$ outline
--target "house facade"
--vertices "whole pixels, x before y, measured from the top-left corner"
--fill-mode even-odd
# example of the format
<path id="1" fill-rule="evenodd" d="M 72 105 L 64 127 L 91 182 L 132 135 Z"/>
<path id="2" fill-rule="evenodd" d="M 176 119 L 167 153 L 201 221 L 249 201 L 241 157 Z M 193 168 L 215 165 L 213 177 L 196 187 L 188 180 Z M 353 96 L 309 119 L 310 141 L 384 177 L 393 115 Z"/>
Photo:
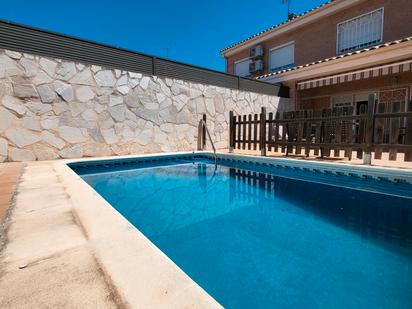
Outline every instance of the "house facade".
<path id="1" fill-rule="evenodd" d="M 292 17 L 288 21 L 264 31 L 221 51 L 226 60 L 226 71 L 230 73 L 289 86 L 294 109 L 318 109 L 353 105 L 358 112 L 362 105 L 366 105 L 369 92 L 377 93 L 379 102 L 379 113 L 411 110 L 412 85 L 412 2 L 408 0 L 334 0 L 301 15 Z"/>

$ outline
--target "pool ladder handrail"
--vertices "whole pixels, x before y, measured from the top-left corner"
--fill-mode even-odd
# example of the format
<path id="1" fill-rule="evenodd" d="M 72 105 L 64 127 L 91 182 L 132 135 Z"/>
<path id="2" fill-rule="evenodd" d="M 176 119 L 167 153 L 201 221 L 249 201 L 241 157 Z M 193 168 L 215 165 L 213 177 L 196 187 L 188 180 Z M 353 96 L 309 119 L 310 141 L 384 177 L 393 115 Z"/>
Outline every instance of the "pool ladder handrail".
<path id="1" fill-rule="evenodd" d="M 199 132 L 198 143 L 200 150 L 204 151 L 205 150 L 206 140 L 203 140 L 203 128 L 204 128 L 208 136 L 213 149 L 215 162 L 215 167 L 217 164 L 217 158 L 216 149 L 214 143 L 212 139 L 205 120 L 203 119 L 201 119 L 199 125 Z"/>

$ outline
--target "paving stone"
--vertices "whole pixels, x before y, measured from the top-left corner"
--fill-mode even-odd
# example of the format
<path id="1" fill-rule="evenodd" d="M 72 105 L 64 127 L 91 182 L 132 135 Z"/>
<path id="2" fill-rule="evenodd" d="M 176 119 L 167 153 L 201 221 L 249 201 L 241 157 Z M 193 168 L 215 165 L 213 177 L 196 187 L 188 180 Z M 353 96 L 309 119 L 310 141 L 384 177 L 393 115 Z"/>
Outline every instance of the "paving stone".
<path id="1" fill-rule="evenodd" d="M 76 89 L 76 96 L 78 100 L 82 102 L 86 102 L 92 100 L 95 96 L 95 94 L 91 88 L 92 87 L 86 86 L 81 86 Z"/>
<path id="2" fill-rule="evenodd" d="M 64 62 L 60 65 L 62 66 L 58 69 L 56 74 L 59 79 L 64 80 L 66 81 L 70 79 L 75 75 L 77 71 L 76 70 L 75 64 L 71 62 Z"/>
<path id="3" fill-rule="evenodd" d="M 56 99 L 56 95 L 55 93 L 50 87 L 46 85 L 42 85 L 42 86 L 37 87 L 37 91 L 39 95 L 42 102 L 45 103 L 51 103 Z"/>
<path id="4" fill-rule="evenodd" d="M 27 117 L 23 117 L 22 122 L 23 127 L 30 130 L 37 131 L 41 131 L 40 123 L 39 119 L 37 119 L 31 116 L 25 116 Z"/>
<path id="5" fill-rule="evenodd" d="M 79 116 L 82 113 L 86 110 L 87 106 L 85 103 L 77 102 L 70 102 L 69 104 L 69 108 L 72 116 L 75 117 Z"/>
<path id="6" fill-rule="evenodd" d="M 38 72 L 33 80 L 32 80 L 34 85 L 38 86 L 39 85 L 48 84 L 52 82 L 52 78 L 44 72 L 43 71 L 39 71 L 41 72 Z"/>
<path id="7" fill-rule="evenodd" d="M 57 65 L 57 62 L 51 60 L 46 58 L 40 58 L 40 59 L 39 63 L 41 68 L 51 77 L 54 77 Z"/>
<path id="8" fill-rule="evenodd" d="M 71 79 L 70 78 L 70 83 L 75 84 L 86 85 L 90 86 L 94 86 L 95 84 L 92 74 L 91 70 L 88 68 L 87 68 L 82 71 L 78 73 Z"/>
<path id="9" fill-rule="evenodd" d="M 22 56 L 23 55 L 19 52 L 17 52 L 9 50 L 5 50 L 5 54 L 11 58 L 13 59 L 17 59 L 17 60 L 21 58 Z"/>
<path id="10" fill-rule="evenodd" d="M 63 158 L 81 158 L 83 155 L 83 149 L 81 145 L 75 145 L 63 149 L 58 152 L 59 156 Z"/>
<path id="11" fill-rule="evenodd" d="M 0 138 L 0 156 L 5 157 L 7 157 L 8 149 L 8 141 L 6 139 L 2 138 Z"/>
<path id="12" fill-rule="evenodd" d="M 74 98 L 74 96 L 73 87 L 69 84 L 63 82 L 59 80 L 57 80 L 53 82 L 53 84 L 54 90 L 67 102 L 71 102 Z"/>
<path id="13" fill-rule="evenodd" d="M 6 138 L 18 147 L 22 148 L 40 141 L 40 137 L 39 136 L 34 134 L 28 130 L 23 128 L 15 127 L 17 128 L 9 128 L 9 129 L 5 131 L 5 134 Z"/>
<path id="14" fill-rule="evenodd" d="M 26 58 L 21 58 L 19 62 L 19 64 L 23 67 L 23 71 L 24 73 L 27 77 L 31 77 L 37 74 L 38 70 L 38 65 L 33 61 Z"/>
<path id="15" fill-rule="evenodd" d="M 84 129 L 73 127 L 66 126 L 62 126 L 58 128 L 59 135 L 60 137 L 70 143 L 81 143 L 87 141 L 87 133 Z"/>
<path id="16" fill-rule="evenodd" d="M 123 104 L 123 97 L 121 96 L 117 96 L 111 95 L 109 98 L 109 106 L 113 106 L 121 104 Z"/>
<path id="17" fill-rule="evenodd" d="M 39 96 L 38 95 L 33 85 L 29 84 L 22 83 L 18 82 L 13 82 L 13 87 L 14 95 L 19 98 L 36 98 Z"/>
<path id="18" fill-rule="evenodd" d="M 27 109 L 24 105 L 22 101 L 17 98 L 12 97 L 12 96 L 7 95 L 3 97 L 2 102 L 3 106 L 4 106 L 10 110 L 14 111 L 15 112 L 20 115 L 24 115 L 27 111 Z"/>
<path id="19" fill-rule="evenodd" d="M 59 157 L 59 156 L 52 148 L 45 146 L 39 146 L 35 145 L 33 148 L 34 155 L 36 156 L 37 160 L 43 161 L 46 160 L 51 160 L 58 159 Z"/>
<path id="20" fill-rule="evenodd" d="M 52 107 L 53 108 L 51 104 L 45 104 L 40 102 L 30 101 L 24 105 L 32 112 L 36 115 L 41 115 L 49 112 L 52 111 Z"/>
<path id="21" fill-rule="evenodd" d="M 46 143 L 58 149 L 62 149 L 66 144 L 66 142 L 60 138 L 51 133 L 47 131 L 43 131 L 41 134 L 41 139 Z"/>
<path id="22" fill-rule="evenodd" d="M 105 156 L 109 156 L 113 153 L 112 152 L 111 148 L 107 145 L 103 143 L 89 143 L 83 147 L 83 155 L 87 157 L 94 157 Z"/>
<path id="23" fill-rule="evenodd" d="M 117 142 L 118 142 L 119 138 L 116 134 L 114 129 L 112 128 L 108 129 L 101 129 L 101 133 L 104 139 L 107 144 L 113 144 Z"/>
<path id="24" fill-rule="evenodd" d="M 108 111 L 113 118 L 115 120 L 120 122 L 125 120 L 126 105 L 116 105 L 116 106 L 112 106 L 108 108 Z"/>
<path id="25" fill-rule="evenodd" d="M 93 110 L 88 109 L 86 110 L 81 114 L 84 119 L 88 121 L 95 121 L 99 118 L 98 117 L 97 113 Z"/>
<path id="26" fill-rule="evenodd" d="M 0 55 L 0 78 L 19 75 L 23 73 L 17 66 L 17 64 L 14 60 L 10 58 L 5 55 Z"/>
<path id="27" fill-rule="evenodd" d="M 113 87 L 116 83 L 116 79 L 111 70 L 103 70 L 105 71 L 100 71 L 95 74 L 95 79 L 97 84 L 102 87 Z"/>
<path id="28" fill-rule="evenodd" d="M 11 146 L 9 150 L 8 157 L 9 161 L 15 162 L 32 161 L 36 160 L 36 158 L 32 151 L 25 149 L 20 149 L 12 147 Z"/>
<path id="29" fill-rule="evenodd" d="M 18 125 L 19 121 L 18 117 L 12 113 L 12 112 L 5 108 L 1 106 L 0 107 L 0 133 L 2 133 L 6 130 L 14 126 Z"/>

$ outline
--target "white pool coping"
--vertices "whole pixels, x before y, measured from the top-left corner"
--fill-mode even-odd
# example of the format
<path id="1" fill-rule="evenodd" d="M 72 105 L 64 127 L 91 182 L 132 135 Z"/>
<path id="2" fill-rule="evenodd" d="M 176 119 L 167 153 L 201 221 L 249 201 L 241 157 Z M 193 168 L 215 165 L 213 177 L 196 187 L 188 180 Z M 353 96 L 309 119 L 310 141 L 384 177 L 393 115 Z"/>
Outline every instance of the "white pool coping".
<path id="1" fill-rule="evenodd" d="M 132 156 L 89 158 L 53 161 L 54 168 L 64 185 L 70 197 L 79 220 L 102 267 L 117 289 L 122 299 L 133 308 L 184 308 L 188 307 L 199 308 L 223 308 L 220 304 L 194 281 L 136 228 L 131 224 L 66 164 L 76 162 L 115 160 L 129 158 L 145 158 L 150 157 L 159 158 L 172 156 L 196 154 L 203 154 L 214 155 L 209 152 L 181 152 L 179 153 L 165 153 Z M 380 176 L 402 178 L 412 182 L 412 171 L 403 170 L 395 168 L 367 166 L 356 166 L 349 164 L 322 162 L 311 162 L 292 159 L 285 159 L 269 157 L 260 157 L 249 155 L 218 153 L 218 157 L 253 162 L 286 164 L 290 166 L 305 167 L 364 173 Z"/>
<path id="2" fill-rule="evenodd" d="M 93 160 L 97 158 L 89 159 L 63 160 L 53 163 L 54 168 L 64 185 L 73 203 L 73 207 L 98 261 L 120 295 L 121 299 L 132 308 L 224 308 L 207 293 L 137 229 L 131 224 L 78 175 L 68 167 L 66 163 Z M 105 157 L 98 160 L 117 159 L 121 157 Z M 127 157 L 147 157 L 144 155 Z M 163 154 L 150 156 L 163 156 Z"/>
<path id="3" fill-rule="evenodd" d="M 299 159 L 289 158 L 267 157 L 249 155 L 239 154 L 218 153 L 218 157 L 224 158 L 235 159 L 241 161 L 247 161 L 256 163 L 283 164 L 293 167 L 317 169 L 345 172 L 346 173 L 351 173 L 366 174 L 377 177 L 382 176 L 380 177 L 398 178 L 412 181 L 412 170 L 404 169 L 393 167 L 386 167 L 367 165 L 362 165 L 346 163 L 338 163 L 319 161 L 311 161 L 307 160 L 303 161 Z"/>

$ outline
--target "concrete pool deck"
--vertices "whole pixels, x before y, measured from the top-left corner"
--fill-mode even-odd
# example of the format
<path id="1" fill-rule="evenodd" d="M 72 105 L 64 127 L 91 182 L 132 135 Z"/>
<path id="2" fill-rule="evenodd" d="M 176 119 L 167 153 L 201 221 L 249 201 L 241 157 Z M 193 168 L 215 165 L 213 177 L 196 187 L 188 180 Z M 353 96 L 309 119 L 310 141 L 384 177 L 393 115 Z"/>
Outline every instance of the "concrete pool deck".
<path id="1" fill-rule="evenodd" d="M 84 234 L 76 221 L 72 205 L 64 187 L 53 168 L 53 164 L 48 162 L 35 162 L 26 164 L 23 174 L 18 185 L 9 215 L 1 232 L 3 236 L 7 235 L 6 242 L 0 253 L 0 308 L 39 308 L 43 307 L 64 308 L 85 308 L 89 307 L 106 308 L 119 308 L 122 303 L 96 260 Z"/>
<path id="2" fill-rule="evenodd" d="M 11 209 L 6 220 L 5 229 L 0 232 L 7 236 L 7 240 L 0 250 L 0 307 L 14 308 L 52 307 L 67 308 L 77 307 L 120 308 L 124 307 L 139 308 L 220 308 L 221 306 L 113 208 L 65 164 L 72 162 L 109 159 L 110 158 L 90 158 L 81 159 L 35 162 L 27 162 L 15 191 Z M 123 157 L 109 157 L 117 159 Z"/>
<path id="3" fill-rule="evenodd" d="M 0 308 L 35 308 L 39 307 L 82 308 L 222 308 L 219 304 L 203 290 L 80 178 L 65 164 L 71 161 L 82 161 L 88 159 L 33 162 L 27 162 L 22 176 L 15 193 L 15 198 L 5 226 L 1 233 L 7 235 L 5 244 L 1 248 L 0 265 Z"/>

